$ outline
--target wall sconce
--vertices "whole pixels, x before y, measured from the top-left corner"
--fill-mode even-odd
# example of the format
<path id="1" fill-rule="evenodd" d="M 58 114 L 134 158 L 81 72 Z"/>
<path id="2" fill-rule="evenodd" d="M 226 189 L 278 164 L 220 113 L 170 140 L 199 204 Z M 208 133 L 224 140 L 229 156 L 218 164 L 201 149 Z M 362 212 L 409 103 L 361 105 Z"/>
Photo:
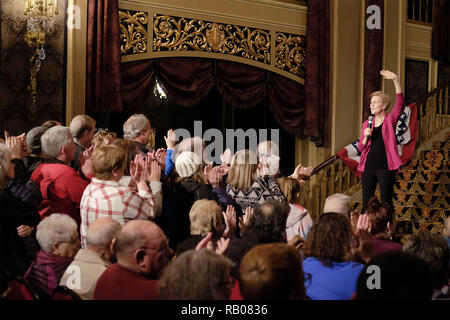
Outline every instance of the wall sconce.
<path id="1" fill-rule="evenodd" d="M 25 36 L 25 40 L 28 45 L 36 50 L 30 60 L 31 64 L 30 75 L 30 84 L 27 89 L 32 92 L 33 106 L 36 106 L 37 88 L 37 75 L 41 66 L 41 62 L 46 58 L 44 47 L 46 34 L 52 29 L 53 25 L 54 16 L 58 14 L 58 4 L 57 0 L 25 0 L 24 14 L 27 19 L 27 30 Z"/>

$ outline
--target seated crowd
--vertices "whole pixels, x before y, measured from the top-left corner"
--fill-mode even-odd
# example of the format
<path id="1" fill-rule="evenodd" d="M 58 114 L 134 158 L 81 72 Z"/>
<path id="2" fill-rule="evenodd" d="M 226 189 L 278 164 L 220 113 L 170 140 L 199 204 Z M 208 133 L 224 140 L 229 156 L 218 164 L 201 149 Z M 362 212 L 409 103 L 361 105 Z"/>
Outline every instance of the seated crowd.
<path id="1" fill-rule="evenodd" d="M 108 130 L 96 130 L 96 121 L 88 115 L 78 115 L 67 128 L 55 121 L 49 121 L 19 136 L 10 136 L 6 131 L 4 143 L 0 143 L 0 202 L 2 219 L 0 225 L 0 299 L 61 299 L 61 291 L 65 298 L 89 300 L 136 300 L 179 299 L 262 300 L 437 299 L 449 299 L 450 218 L 446 220 L 445 237 L 425 230 L 410 236 L 403 245 L 392 240 L 396 225 L 392 208 L 373 197 L 363 215 L 352 209 L 350 196 L 335 193 L 326 199 L 322 214 L 310 213 L 300 202 L 303 185 L 314 170 L 299 165 L 290 177 L 280 175 L 278 147 L 271 141 L 260 142 L 257 150 L 224 151 L 221 164 L 211 164 L 205 155 L 205 142 L 196 137 L 178 142 L 172 129 L 165 136 L 166 147 L 154 150 L 147 145 L 152 131 L 149 118 L 136 113 L 123 124 L 123 139 Z M 379 270 L 383 286 L 377 276 Z"/>

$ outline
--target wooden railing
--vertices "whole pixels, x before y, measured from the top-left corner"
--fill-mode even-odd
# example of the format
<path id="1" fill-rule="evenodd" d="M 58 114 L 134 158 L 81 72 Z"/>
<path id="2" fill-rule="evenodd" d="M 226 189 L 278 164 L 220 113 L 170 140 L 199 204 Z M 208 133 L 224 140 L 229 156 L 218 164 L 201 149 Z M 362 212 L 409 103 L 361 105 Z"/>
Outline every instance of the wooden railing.
<path id="1" fill-rule="evenodd" d="M 438 87 L 429 93 L 423 98 L 418 100 L 416 104 L 418 108 L 418 120 L 419 130 L 418 145 L 419 145 L 428 140 L 434 135 L 443 129 L 450 125 L 449 94 L 449 81 L 447 81 L 438 86 Z"/>
<path id="2" fill-rule="evenodd" d="M 433 0 L 407 0 L 407 19 L 409 22 L 421 24 L 431 25 L 433 18 Z"/>
<path id="3" fill-rule="evenodd" d="M 357 192 L 361 186 L 361 181 L 342 161 L 336 154 L 314 168 L 311 178 L 307 179 L 301 197 L 301 201 L 309 211 L 314 218 L 322 213 L 325 200 L 328 196 L 334 193 L 344 193 L 351 196 Z M 418 131 L 419 135 L 417 145 L 419 145 L 433 137 L 433 135 L 450 125 L 449 94 L 449 82 L 445 82 L 429 93 L 424 98 L 420 99 L 416 102 L 418 109 Z"/>
<path id="4" fill-rule="evenodd" d="M 359 190 L 360 186 L 360 180 L 342 161 L 336 154 L 315 168 L 310 179 L 307 179 L 303 189 L 301 201 L 309 211 L 313 218 L 316 217 L 322 213 L 325 200 L 328 196 L 334 193 L 344 193 L 351 196 Z"/>

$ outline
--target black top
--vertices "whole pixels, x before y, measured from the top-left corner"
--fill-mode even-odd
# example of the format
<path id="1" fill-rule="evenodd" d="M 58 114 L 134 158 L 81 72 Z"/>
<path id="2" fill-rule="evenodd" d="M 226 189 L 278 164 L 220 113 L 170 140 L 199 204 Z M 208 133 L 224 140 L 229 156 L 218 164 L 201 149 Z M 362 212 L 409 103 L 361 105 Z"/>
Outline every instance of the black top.
<path id="1" fill-rule="evenodd" d="M 382 134 L 382 129 L 383 124 L 377 127 L 374 127 L 372 134 L 370 138 L 371 140 L 371 144 L 369 152 L 367 158 L 365 166 L 365 170 L 388 170 L 386 151 L 384 142 Z"/>

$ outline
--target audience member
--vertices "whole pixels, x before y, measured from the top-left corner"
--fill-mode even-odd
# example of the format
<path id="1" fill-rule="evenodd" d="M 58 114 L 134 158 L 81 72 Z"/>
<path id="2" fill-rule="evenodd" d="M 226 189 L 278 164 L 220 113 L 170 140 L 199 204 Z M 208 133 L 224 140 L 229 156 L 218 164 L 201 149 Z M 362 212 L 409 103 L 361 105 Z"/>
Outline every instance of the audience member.
<path id="1" fill-rule="evenodd" d="M 74 152 L 74 156 L 70 164 L 77 172 L 80 168 L 80 157 L 83 153 L 85 151 L 91 147 L 92 141 L 94 137 L 95 131 L 96 121 L 91 117 L 87 115 L 76 115 L 72 120 L 69 126 L 70 131 L 74 139 L 76 146 Z"/>
<path id="2" fill-rule="evenodd" d="M 450 299 L 450 293 L 448 289 L 449 281 L 449 251 L 445 240 L 438 234 L 434 234 L 427 230 L 421 230 L 416 234 L 411 235 L 406 241 L 402 250 L 424 261 L 427 265 L 434 291 L 433 298 L 440 299 Z M 441 292 L 442 289 L 445 292 Z"/>
<path id="3" fill-rule="evenodd" d="M 258 144 L 257 151 L 258 165 L 257 174 L 262 177 L 271 176 L 275 176 L 279 174 L 279 161 L 280 163 L 279 150 L 277 144 L 272 141 L 263 141 Z"/>
<path id="4" fill-rule="evenodd" d="M 282 243 L 274 243 L 255 246 L 243 257 L 240 267 L 240 290 L 245 300 L 274 300 L 305 299 L 305 295 L 304 274 L 302 266 L 302 260 L 299 251 L 294 247 L 290 245 Z"/>
<path id="5" fill-rule="evenodd" d="M 172 197 L 172 206 L 175 213 L 175 238 L 171 239 L 171 247 L 175 248 L 182 241 L 190 237 L 190 227 L 189 212 L 195 201 L 202 199 L 213 200 L 219 203 L 218 197 L 216 195 L 207 183 L 208 183 L 201 169 L 201 159 L 194 153 L 189 151 L 185 151 L 177 156 L 175 167 L 179 176 L 173 190 Z"/>
<path id="6" fill-rule="evenodd" d="M 369 230 L 373 236 L 373 240 L 374 244 L 373 253 L 375 255 L 388 251 L 394 250 L 401 251 L 402 249 L 402 244 L 392 241 L 392 235 L 394 231 L 394 216 L 387 203 L 380 203 L 376 197 L 373 197 L 369 202 L 364 216 L 367 217 Z"/>
<path id="7" fill-rule="evenodd" d="M 127 223 L 122 229 L 117 238 L 117 263 L 112 265 L 102 274 L 97 282 L 94 294 L 94 300 L 151 300 L 158 299 L 158 294 L 157 283 L 160 276 L 164 269 L 173 257 L 173 252 L 168 245 L 168 241 L 162 230 L 154 223 L 150 221 L 133 220 Z"/>
<path id="8" fill-rule="evenodd" d="M 0 238 L 0 265 L 13 274 L 23 274 L 26 270 L 34 258 L 39 248 L 34 237 L 35 235 L 34 229 L 40 221 L 40 217 L 36 209 L 37 204 L 41 202 L 42 198 L 41 193 L 33 181 L 29 180 L 24 183 L 14 182 L 14 164 L 11 160 L 11 150 L 6 144 L 0 144 L 0 205 L 1 209 Z"/>
<path id="9" fill-rule="evenodd" d="M 32 264 L 26 273 L 25 278 L 38 290 L 42 293 L 52 296 L 53 291 L 59 284 L 61 278 L 80 248 L 80 242 L 77 230 L 77 225 L 75 221 L 67 215 L 54 213 L 49 217 L 40 222 L 37 228 L 36 236 L 41 249 L 37 254 L 36 260 Z"/>
<path id="10" fill-rule="evenodd" d="M 340 193 L 336 193 L 327 197 L 324 204 L 323 212 L 325 213 L 330 212 L 341 213 L 346 215 L 350 217 L 351 205 L 351 198 L 348 196 L 344 194 Z"/>
<path id="11" fill-rule="evenodd" d="M 224 254 L 228 257 L 235 263 L 235 267 L 232 270 L 232 276 L 239 280 L 239 269 L 242 258 L 250 249 L 259 244 L 281 242 L 286 244 L 286 222 L 290 208 L 287 205 L 275 200 L 269 200 L 257 208 L 251 216 L 247 224 L 244 228 L 242 238 L 233 238 L 230 243 L 228 249 Z"/>
<path id="12" fill-rule="evenodd" d="M 83 300 L 92 300 L 97 281 L 101 275 L 111 264 L 116 262 L 115 246 L 117 236 L 121 229 L 121 225 L 116 221 L 109 217 L 105 217 L 95 220 L 89 227 L 86 238 L 87 248 L 79 250 L 74 259 L 60 280 L 60 285 L 66 286 L 76 292 Z"/>
<path id="13" fill-rule="evenodd" d="M 404 301 L 411 300 L 430 300 L 433 292 L 433 288 L 426 264 L 420 259 L 410 254 L 400 251 L 389 251 L 374 257 L 363 269 L 359 275 L 356 288 L 356 292 L 351 298 L 355 300 L 400 300 Z"/>
<path id="14" fill-rule="evenodd" d="M 149 152 L 154 151 L 148 147 L 149 139 L 153 131 L 149 119 L 145 115 L 141 114 L 133 114 L 123 125 L 124 138 L 135 142 L 137 149 L 138 153 L 145 158 Z"/>
<path id="15" fill-rule="evenodd" d="M 160 298 L 165 299 L 188 300 L 227 300 L 230 296 L 233 280 L 230 276 L 230 269 L 233 264 L 228 258 L 209 249 L 202 249 L 200 250 L 190 250 L 183 253 L 168 265 L 161 277 L 158 284 Z"/>
<path id="16" fill-rule="evenodd" d="M 236 227 L 236 214 L 234 209 L 231 205 L 227 208 L 227 212 L 222 214 L 221 208 L 216 201 L 204 199 L 202 199 L 194 202 L 194 203 L 189 213 L 191 237 L 190 237 L 178 244 L 176 252 L 177 256 L 186 251 L 194 249 L 197 245 L 208 233 L 212 232 L 212 241 L 214 244 L 223 237 L 230 237 L 234 234 L 234 230 Z M 223 228 L 223 217 L 225 218 L 226 228 L 224 232 L 222 232 Z"/>
<path id="17" fill-rule="evenodd" d="M 258 167 L 257 158 L 254 152 L 250 150 L 240 150 L 233 156 L 228 173 L 227 184 L 226 190 L 228 197 L 235 201 L 240 207 L 243 213 L 247 207 L 256 208 L 267 200 L 274 199 L 278 201 L 286 201 L 276 179 L 272 176 L 265 177 L 265 178 L 257 176 L 257 169 Z"/>
<path id="18" fill-rule="evenodd" d="M 149 159 L 145 162 L 138 164 L 133 177 L 137 186 L 138 192 L 136 192 L 129 187 L 120 185 L 119 182 L 123 176 L 126 163 L 125 154 L 122 149 L 114 145 L 105 145 L 100 147 L 95 150 L 92 156 L 95 177 L 87 187 L 83 195 L 81 202 L 81 238 L 83 248 L 86 248 L 86 236 L 89 225 L 97 219 L 101 217 L 109 216 L 123 225 L 129 220 L 138 219 L 145 220 L 155 218 L 155 213 L 154 209 L 155 205 L 153 195 L 146 182 L 155 183 L 159 183 L 159 192 L 161 189 L 159 180 L 160 178 L 160 170 L 157 163 Z"/>
<path id="19" fill-rule="evenodd" d="M 68 127 L 56 126 L 49 129 L 42 135 L 41 140 L 42 150 L 46 157 L 38 167 L 34 171 L 31 178 L 38 186 L 41 191 L 44 200 L 38 206 L 38 211 L 43 219 L 54 213 L 59 213 L 66 214 L 73 218 L 79 227 L 81 222 L 80 213 L 80 204 L 83 193 L 90 181 L 81 171 L 81 175 L 68 165 L 73 158 L 74 154 L 75 144 Z"/>
<path id="20" fill-rule="evenodd" d="M 42 126 L 48 129 L 55 126 L 62 126 L 62 123 L 56 120 L 48 120 L 44 122 L 41 126 Z"/>
<path id="21" fill-rule="evenodd" d="M 92 143 L 91 145 L 95 148 L 102 145 L 109 145 L 113 143 L 116 139 L 117 138 L 117 134 L 115 132 L 111 132 L 107 129 L 98 129 L 93 138 Z"/>
<path id="22" fill-rule="evenodd" d="M 306 275 L 305 283 L 307 296 L 313 300 L 348 300 L 355 291 L 357 278 L 364 266 L 365 265 L 351 261 L 345 261 L 351 250 L 350 242 L 352 237 L 352 233 L 349 218 L 343 214 L 337 213 L 326 213 L 321 215 L 314 223 L 304 245 L 303 251 L 306 257 L 303 263 L 303 268 Z"/>
<path id="23" fill-rule="evenodd" d="M 40 126 L 41 127 L 36 127 L 27 132 L 26 139 L 27 155 L 25 155 L 20 164 L 15 161 L 16 167 L 16 171 L 21 169 L 21 172 L 16 172 L 16 178 L 23 179 L 30 179 L 33 172 L 40 164 L 44 157 L 41 146 L 41 137 L 47 129 L 47 128 Z"/>
<path id="24" fill-rule="evenodd" d="M 286 177 L 281 177 L 278 182 L 282 191 L 290 206 L 290 211 L 289 215 L 287 219 L 286 228 L 286 233 L 288 241 L 292 239 L 296 236 L 306 239 L 308 233 L 313 223 L 311 217 L 306 209 L 302 207 L 299 203 L 301 191 L 301 186 L 298 180 L 292 178 Z"/>

